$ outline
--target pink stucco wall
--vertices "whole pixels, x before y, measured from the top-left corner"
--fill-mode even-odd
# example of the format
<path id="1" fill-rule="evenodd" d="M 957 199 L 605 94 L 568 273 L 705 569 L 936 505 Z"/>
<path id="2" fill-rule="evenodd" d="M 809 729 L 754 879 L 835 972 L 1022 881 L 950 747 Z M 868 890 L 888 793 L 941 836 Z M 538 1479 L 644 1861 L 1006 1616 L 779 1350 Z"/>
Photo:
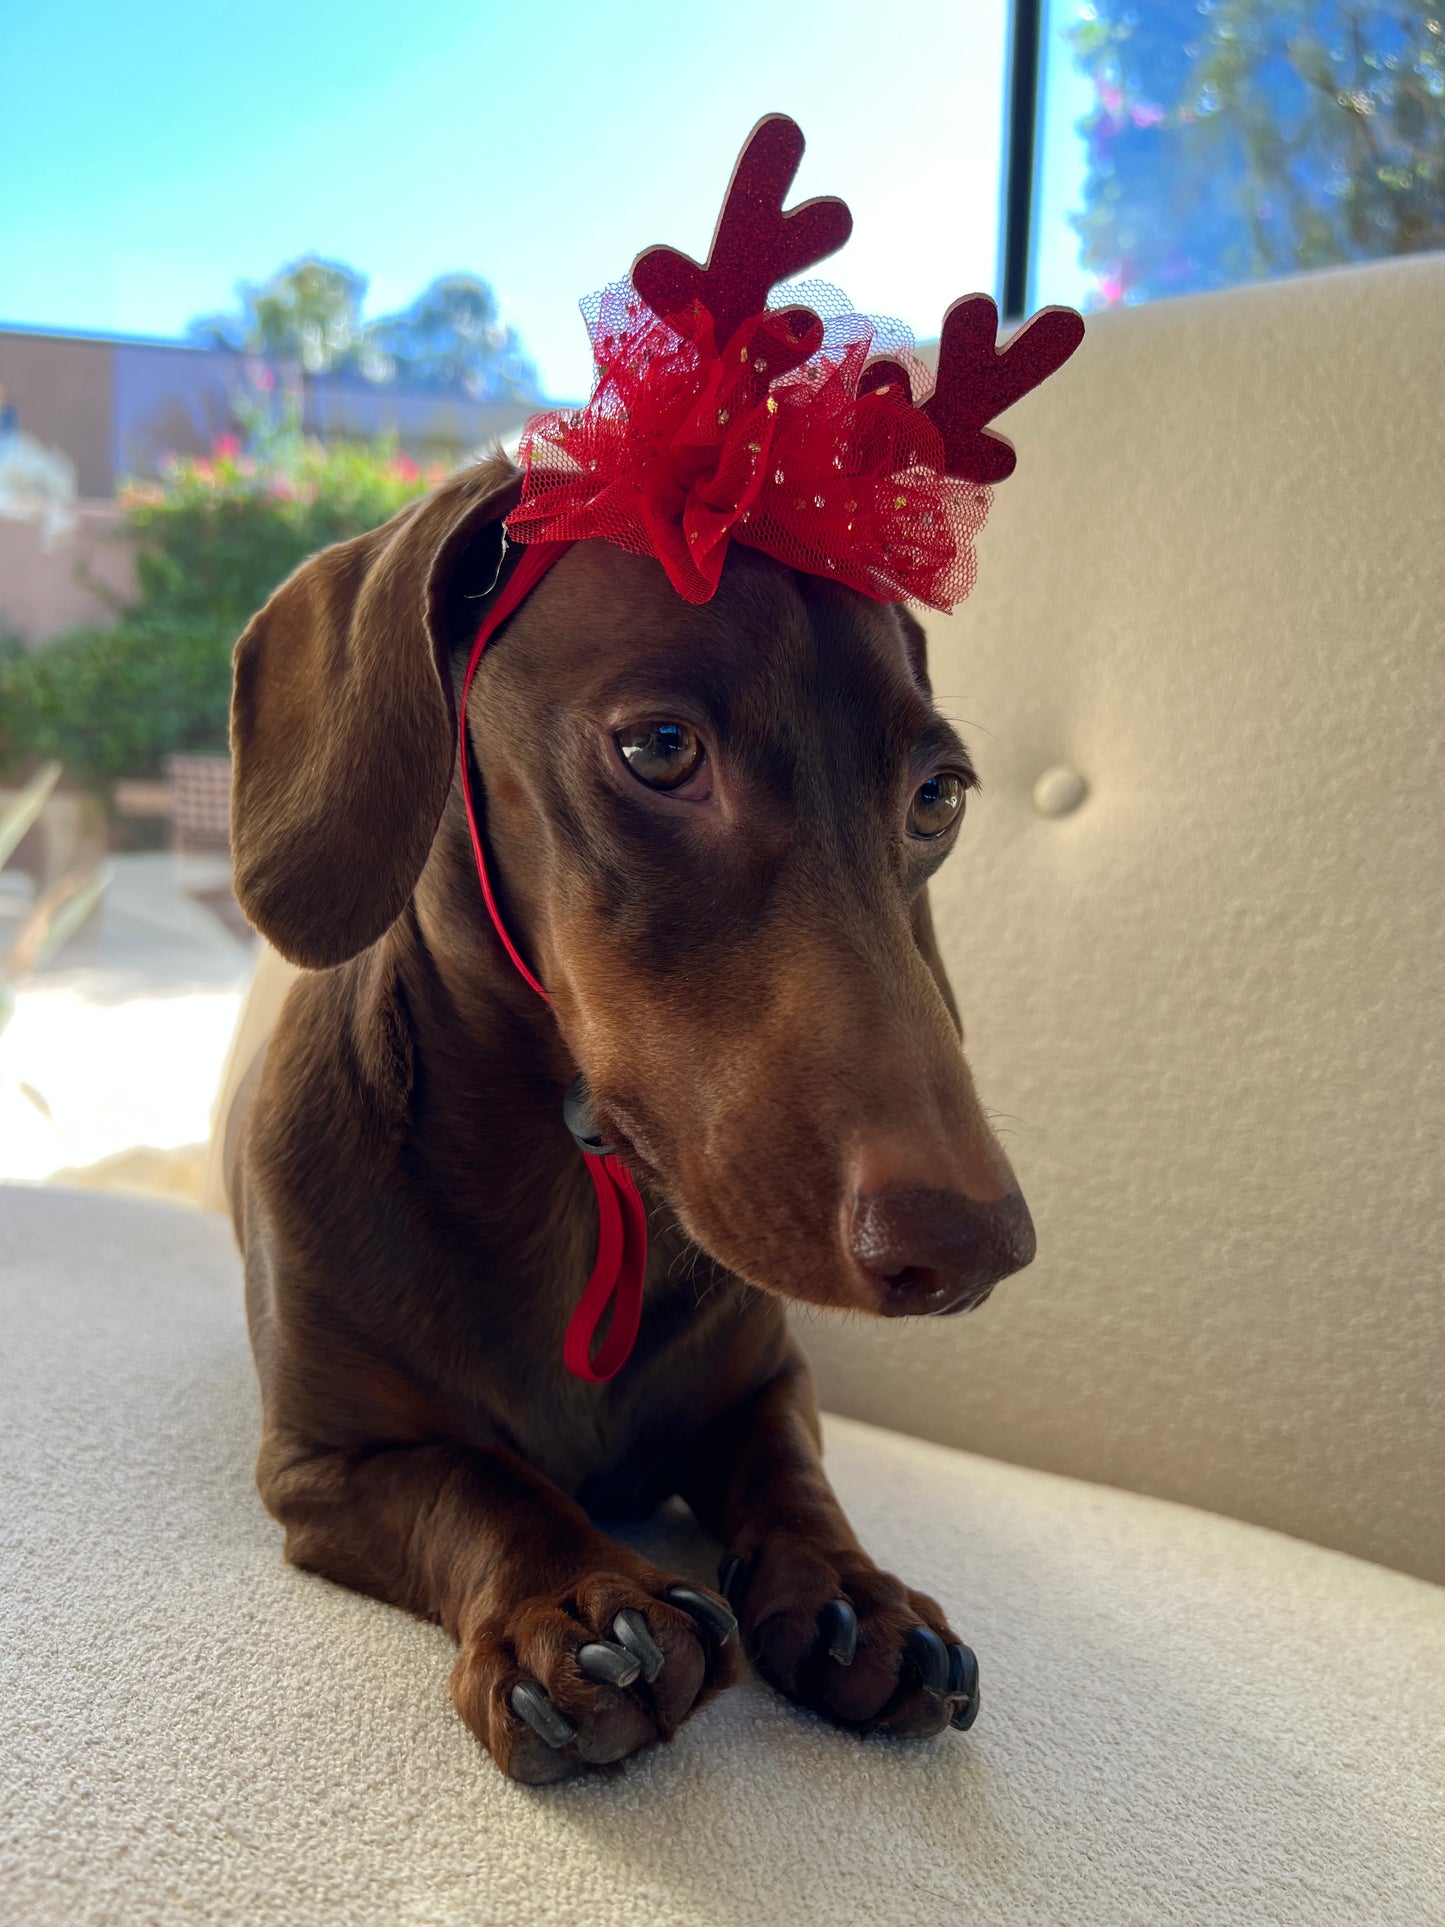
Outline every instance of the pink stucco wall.
<path id="1" fill-rule="evenodd" d="M 134 554 L 123 533 L 123 516 L 112 503 L 81 503 L 77 510 L 78 525 L 72 532 L 56 537 L 48 552 L 36 525 L 0 517 L 0 635 L 17 635 L 28 646 L 40 645 L 62 631 L 86 623 L 108 624 L 115 619 L 113 597 L 127 602 L 135 597 Z"/>

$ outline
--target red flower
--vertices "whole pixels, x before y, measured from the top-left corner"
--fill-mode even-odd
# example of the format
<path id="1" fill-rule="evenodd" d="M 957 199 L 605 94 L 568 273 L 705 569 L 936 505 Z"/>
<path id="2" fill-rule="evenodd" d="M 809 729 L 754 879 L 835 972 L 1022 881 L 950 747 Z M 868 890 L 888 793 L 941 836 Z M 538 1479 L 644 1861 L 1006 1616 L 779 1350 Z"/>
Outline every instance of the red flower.
<path id="1" fill-rule="evenodd" d="M 212 454 L 215 459 L 226 461 L 233 461 L 240 455 L 241 447 L 239 439 L 234 435 L 229 433 L 216 438 L 212 447 Z"/>

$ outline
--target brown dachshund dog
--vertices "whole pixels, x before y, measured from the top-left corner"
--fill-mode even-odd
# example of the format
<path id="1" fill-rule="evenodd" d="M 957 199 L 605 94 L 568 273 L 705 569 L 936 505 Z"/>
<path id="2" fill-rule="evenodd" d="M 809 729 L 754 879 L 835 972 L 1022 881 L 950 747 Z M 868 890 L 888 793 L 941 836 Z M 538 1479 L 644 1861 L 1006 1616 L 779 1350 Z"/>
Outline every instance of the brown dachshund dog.
<path id="1" fill-rule="evenodd" d="M 788 1300 L 896 1317 L 964 1310 L 1033 1257 L 1034 1231 L 1011 1170 L 976 1100 L 930 922 L 926 882 L 951 849 L 974 774 L 964 745 L 931 704 L 921 629 L 907 613 L 735 547 L 713 602 L 685 603 L 655 562 L 594 541 L 574 545 L 511 617 L 483 658 L 466 716 L 491 868 L 509 932 L 552 997 L 542 1004 L 508 961 L 483 907 L 453 752 L 461 674 L 489 594 L 514 560 L 500 530 L 521 478 L 496 455 L 375 531 L 316 556 L 274 594 L 237 646 L 233 716 L 235 881 L 250 920 L 306 969 L 228 1122 L 227 1161 L 265 1417 L 257 1483 L 294 1563 L 443 1624 L 459 1645 L 451 1686 L 457 1709 L 507 1775 L 553 1781 L 666 1737 L 733 1676 L 738 1641 L 777 1689 L 846 1727 L 919 1736 L 972 1722 L 978 1669 L 937 1603 L 877 1567 L 859 1545 L 824 1475 L 810 1378 L 784 1319 Z M 630 1362 L 607 1385 L 565 1371 L 562 1338 L 592 1261 L 597 1206 L 561 1104 L 578 1073 L 647 1200 L 652 1237 L 640 1334 Z M 726 1548 L 718 1597 L 655 1567 L 593 1523 L 639 1515 L 679 1493 Z"/>

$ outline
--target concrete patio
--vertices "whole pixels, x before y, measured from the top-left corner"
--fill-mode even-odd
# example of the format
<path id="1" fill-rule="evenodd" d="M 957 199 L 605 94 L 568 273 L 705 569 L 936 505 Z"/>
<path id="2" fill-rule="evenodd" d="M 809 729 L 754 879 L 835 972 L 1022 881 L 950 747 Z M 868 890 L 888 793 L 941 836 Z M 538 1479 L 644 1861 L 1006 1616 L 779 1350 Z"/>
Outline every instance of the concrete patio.
<path id="1" fill-rule="evenodd" d="M 48 965 L 18 987 L 13 1017 L 0 1031 L 0 1181 L 54 1179 L 198 1199 L 203 1153 L 223 1064 L 254 957 L 254 940 L 240 937 L 198 897 L 224 892 L 230 878 L 227 858 L 162 853 L 112 856 L 113 879 L 96 916 Z M 27 900 L 28 881 L 8 872 L 0 881 L 0 954 Z"/>

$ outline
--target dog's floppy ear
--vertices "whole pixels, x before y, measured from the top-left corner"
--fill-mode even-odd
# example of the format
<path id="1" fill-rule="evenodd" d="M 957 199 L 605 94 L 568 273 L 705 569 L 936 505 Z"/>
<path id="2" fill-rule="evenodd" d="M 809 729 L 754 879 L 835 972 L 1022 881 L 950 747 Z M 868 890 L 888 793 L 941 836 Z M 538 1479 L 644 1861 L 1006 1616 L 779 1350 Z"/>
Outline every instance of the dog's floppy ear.
<path id="1" fill-rule="evenodd" d="M 469 553 L 480 558 L 475 588 L 485 591 L 494 576 L 501 545 L 484 537 L 515 504 L 522 477 L 498 454 L 459 474 L 370 534 L 336 545 L 309 560 L 278 589 L 248 625 L 235 651 L 231 730 L 233 762 L 232 835 L 236 895 L 249 920 L 287 959 L 312 969 L 338 964 L 373 943 L 401 913 L 425 862 L 449 789 L 455 748 L 455 705 L 447 658 L 455 610 L 470 606 L 475 629 L 482 604 L 459 597 Z"/>

